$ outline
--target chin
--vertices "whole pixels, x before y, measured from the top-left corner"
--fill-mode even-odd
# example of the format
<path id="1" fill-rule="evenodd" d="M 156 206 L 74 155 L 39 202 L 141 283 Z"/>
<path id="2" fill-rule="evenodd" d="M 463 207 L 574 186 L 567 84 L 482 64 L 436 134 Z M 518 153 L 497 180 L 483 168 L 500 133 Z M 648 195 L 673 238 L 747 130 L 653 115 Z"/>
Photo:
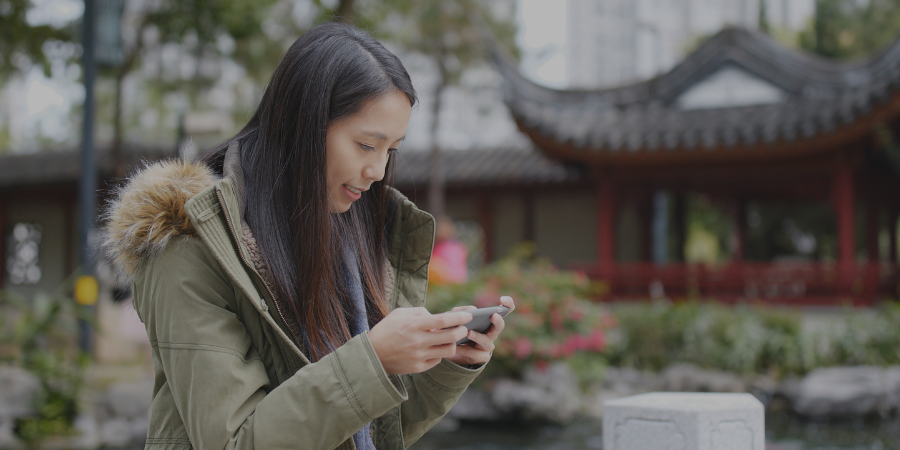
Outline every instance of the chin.
<path id="1" fill-rule="evenodd" d="M 330 209 L 332 213 L 339 214 L 346 213 L 344 212 L 350 211 L 349 210 L 352 205 L 352 203 L 344 205 L 342 205 L 332 204 Z"/>

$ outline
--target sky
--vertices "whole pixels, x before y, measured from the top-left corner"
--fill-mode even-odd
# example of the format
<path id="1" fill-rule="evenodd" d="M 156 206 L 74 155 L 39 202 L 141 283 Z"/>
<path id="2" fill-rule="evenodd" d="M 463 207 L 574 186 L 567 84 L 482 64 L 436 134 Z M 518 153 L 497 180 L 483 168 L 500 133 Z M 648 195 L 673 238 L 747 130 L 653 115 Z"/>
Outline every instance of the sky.
<path id="1" fill-rule="evenodd" d="M 520 31 L 518 43 L 522 51 L 522 59 L 521 70 L 533 80 L 543 84 L 558 87 L 564 86 L 567 80 L 565 55 L 566 35 L 566 20 L 567 10 L 565 1 L 531 0 L 520 0 L 520 11 L 519 15 Z"/>
<path id="2" fill-rule="evenodd" d="M 69 67 L 55 65 L 49 78 L 38 68 L 33 69 L 6 88 L 4 103 L 9 104 L 7 113 L 13 137 L 13 146 L 25 151 L 36 150 L 37 146 L 26 145 L 41 136 L 57 142 L 66 142 L 77 137 L 79 128 L 71 123 L 73 106 L 83 102 L 84 90 L 78 80 L 81 75 L 80 68 L 73 64 Z M 521 68 L 524 74 L 535 81 L 549 86 L 562 87 L 566 84 L 565 43 L 566 39 L 565 24 L 566 14 L 565 1 L 553 0 L 520 0 L 519 15 L 520 31 L 517 38 L 522 51 L 522 61 Z M 83 12 L 83 2 L 79 0 L 34 0 L 35 7 L 28 13 L 27 19 L 31 25 L 49 24 L 63 25 L 81 16 Z"/>

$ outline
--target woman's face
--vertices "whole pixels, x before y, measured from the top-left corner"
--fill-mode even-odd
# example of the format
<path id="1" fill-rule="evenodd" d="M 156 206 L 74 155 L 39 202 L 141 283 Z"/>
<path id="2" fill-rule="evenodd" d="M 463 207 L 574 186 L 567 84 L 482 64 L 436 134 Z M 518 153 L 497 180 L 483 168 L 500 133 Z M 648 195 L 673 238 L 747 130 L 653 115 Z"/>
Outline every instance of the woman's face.
<path id="1" fill-rule="evenodd" d="M 411 107 L 408 97 L 399 90 L 393 91 L 368 101 L 358 113 L 330 125 L 326 137 L 326 154 L 327 188 L 332 201 L 332 213 L 342 213 L 348 210 L 354 201 L 361 197 L 361 192 L 369 189 L 372 183 L 379 181 L 384 177 L 389 154 L 396 150 L 405 137 L 407 125 L 411 114 Z"/>

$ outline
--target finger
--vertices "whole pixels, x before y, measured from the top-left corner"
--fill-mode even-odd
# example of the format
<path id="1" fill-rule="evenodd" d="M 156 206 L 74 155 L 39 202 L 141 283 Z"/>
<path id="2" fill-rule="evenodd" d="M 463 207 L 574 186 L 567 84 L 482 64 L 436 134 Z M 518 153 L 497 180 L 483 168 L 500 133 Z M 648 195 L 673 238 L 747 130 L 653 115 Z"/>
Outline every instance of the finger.
<path id="1" fill-rule="evenodd" d="M 398 307 L 392 311 L 389 315 L 408 316 L 429 316 L 431 315 L 426 308 L 422 307 Z"/>
<path id="2" fill-rule="evenodd" d="M 512 297 L 508 296 L 501 296 L 500 301 L 502 305 L 508 307 L 510 311 L 508 312 L 511 312 L 515 310 L 515 303 Z"/>
<path id="3" fill-rule="evenodd" d="M 454 343 L 450 343 L 448 344 L 438 345 L 430 347 L 425 353 L 423 357 L 427 360 L 430 360 L 434 358 L 440 359 L 441 358 L 449 358 L 454 356 L 457 352 L 457 345 Z"/>
<path id="4" fill-rule="evenodd" d="M 487 352 L 491 352 L 495 349 L 494 340 L 487 335 L 480 333 L 470 331 L 467 336 L 471 341 L 475 343 L 476 347 L 475 348 Z"/>
<path id="5" fill-rule="evenodd" d="M 450 312 L 462 311 L 467 310 L 471 310 L 478 309 L 474 306 L 470 305 L 465 305 L 467 306 L 460 306 L 453 308 Z"/>
<path id="6" fill-rule="evenodd" d="M 488 330 L 487 335 L 491 340 L 496 340 L 500 334 L 505 328 L 505 321 L 501 315 L 497 314 L 493 314 L 491 317 L 492 327 Z"/>
<path id="7" fill-rule="evenodd" d="M 439 346 L 454 343 L 467 336 L 468 330 L 463 326 L 457 326 L 452 328 L 435 330 L 430 331 L 425 339 L 424 343 L 429 346 Z"/>
<path id="8" fill-rule="evenodd" d="M 461 312 L 450 312 L 432 315 L 429 317 L 421 320 L 418 327 L 423 330 L 437 330 L 454 327 L 465 324 L 471 321 L 473 317 L 471 313 L 459 311 Z"/>

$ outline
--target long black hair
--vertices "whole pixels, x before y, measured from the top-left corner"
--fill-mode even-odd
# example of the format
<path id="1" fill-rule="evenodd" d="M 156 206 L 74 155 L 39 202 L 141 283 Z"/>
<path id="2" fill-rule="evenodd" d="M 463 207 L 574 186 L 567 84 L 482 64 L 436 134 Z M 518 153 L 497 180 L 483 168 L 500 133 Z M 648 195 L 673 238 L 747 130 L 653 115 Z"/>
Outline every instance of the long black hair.
<path id="1" fill-rule="evenodd" d="M 389 159 L 384 179 L 374 183 L 345 214 L 330 213 L 331 202 L 326 185 L 326 133 L 331 124 L 356 114 L 367 101 L 397 90 L 405 94 L 413 107 L 418 100 L 409 75 L 398 58 L 369 35 L 347 24 L 329 23 L 311 28 L 291 46 L 274 72 L 255 113 L 247 125 L 235 136 L 207 152 L 201 159 L 216 172 L 222 173 L 225 153 L 232 141 L 240 141 L 240 161 L 245 181 L 246 195 L 245 220 L 253 231 L 262 254 L 272 273 L 279 302 L 288 304 L 294 320 L 306 329 L 312 359 L 317 360 L 349 339 L 347 294 L 342 278 L 344 246 L 350 245 L 357 257 L 370 327 L 381 320 L 389 311 L 384 287 L 386 252 L 384 234 L 391 197 L 388 187 L 392 184 L 393 155 Z"/>

